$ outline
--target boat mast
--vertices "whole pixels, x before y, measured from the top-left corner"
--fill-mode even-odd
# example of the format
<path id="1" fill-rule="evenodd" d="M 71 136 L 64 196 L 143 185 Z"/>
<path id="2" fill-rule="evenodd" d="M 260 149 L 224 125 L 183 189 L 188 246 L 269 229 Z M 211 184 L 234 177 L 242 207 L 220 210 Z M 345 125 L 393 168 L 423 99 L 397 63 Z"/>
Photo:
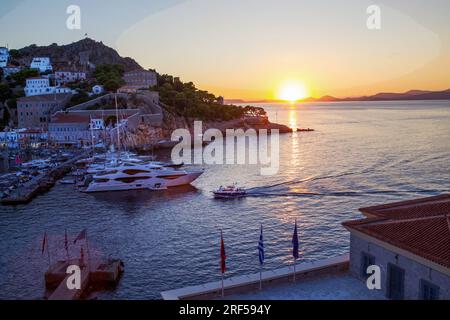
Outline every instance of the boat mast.
<path id="1" fill-rule="evenodd" d="M 117 137 L 117 141 L 118 147 L 117 145 L 118 151 L 117 149 L 118 155 L 118 161 L 120 158 L 120 149 L 121 151 L 120 144 L 120 140 L 119 123 L 119 117 L 118 108 L 117 95 L 117 91 L 115 95 L 115 99 L 116 117 L 116 121 Z"/>

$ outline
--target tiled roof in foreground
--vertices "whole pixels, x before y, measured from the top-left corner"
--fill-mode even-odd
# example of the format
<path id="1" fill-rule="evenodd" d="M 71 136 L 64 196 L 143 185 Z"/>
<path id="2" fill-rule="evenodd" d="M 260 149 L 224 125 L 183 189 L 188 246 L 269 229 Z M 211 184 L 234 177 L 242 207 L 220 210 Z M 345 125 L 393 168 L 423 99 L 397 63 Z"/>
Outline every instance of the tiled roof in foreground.
<path id="1" fill-rule="evenodd" d="M 440 196 L 432 197 L 400 202 L 359 209 L 368 216 L 368 218 L 359 220 L 344 222 L 343 225 L 349 229 L 355 230 L 426 259 L 450 269 L 450 228 L 447 215 L 450 217 L 450 195 L 442 195 Z"/>

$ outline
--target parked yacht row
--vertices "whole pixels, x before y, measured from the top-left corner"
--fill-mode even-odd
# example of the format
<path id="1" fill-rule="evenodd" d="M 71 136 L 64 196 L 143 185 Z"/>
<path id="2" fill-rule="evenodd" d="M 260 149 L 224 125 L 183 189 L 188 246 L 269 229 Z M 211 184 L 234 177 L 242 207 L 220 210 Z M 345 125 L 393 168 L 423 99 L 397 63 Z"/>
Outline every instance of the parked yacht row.
<path id="1" fill-rule="evenodd" d="M 110 153 L 96 155 L 90 158 L 79 160 L 77 163 L 77 168 L 72 174 L 75 179 L 82 179 L 77 184 L 78 189 L 82 192 L 90 193 L 95 192 L 121 191 L 145 189 L 148 190 L 163 190 L 171 187 L 175 187 L 190 184 L 205 172 L 201 169 L 185 169 L 182 164 L 166 163 L 153 161 L 152 157 L 140 156 L 127 152 L 122 154 Z M 63 183 L 71 183 L 72 179 L 64 179 Z"/>

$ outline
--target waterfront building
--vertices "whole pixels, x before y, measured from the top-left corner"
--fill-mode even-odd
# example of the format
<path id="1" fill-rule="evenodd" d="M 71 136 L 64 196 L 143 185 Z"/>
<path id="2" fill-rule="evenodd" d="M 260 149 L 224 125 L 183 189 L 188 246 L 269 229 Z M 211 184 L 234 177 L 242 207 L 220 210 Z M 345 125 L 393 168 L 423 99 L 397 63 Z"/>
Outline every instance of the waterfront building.
<path id="1" fill-rule="evenodd" d="M 52 71 L 53 69 L 49 57 L 34 57 L 30 65 L 30 68 L 33 69 L 37 69 L 41 72 L 43 73 L 45 72 Z"/>
<path id="2" fill-rule="evenodd" d="M 156 72 L 152 71 L 142 70 L 133 70 L 135 71 L 125 72 L 123 78 L 127 86 L 136 86 L 140 89 L 149 89 L 149 88 L 157 85 L 157 76 Z"/>
<path id="3" fill-rule="evenodd" d="M 54 94 L 50 95 L 43 95 L 24 97 L 17 100 L 17 109 L 18 123 L 20 128 L 40 128 L 47 131 L 51 115 L 56 112 L 63 109 L 72 96 L 69 94 Z"/>
<path id="4" fill-rule="evenodd" d="M 69 83 L 86 80 L 87 77 L 85 72 L 78 71 L 72 70 L 58 70 L 60 71 L 56 71 L 54 77 L 55 77 L 55 81 L 57 86 L 62 86 Z"/>
<path id="5" fill-rule="evenodd" d="M 6 131 L 0 132 L 0 147 L 5 148 L 14 149 L 18 147 L 19 139 L 19 135 L 17 130 L 9 130 L 11 131 Z"/>
<path id="6" fill-rule="evenodd" d="M 9 59 L 9 53 L 8 49 L 4 47 L 0 47 L 0 68 L 3 68 L 7 67 Z"/>
<path id="7" fill-rule="evenodd" d="M 91 145 L 93 140 L 97 143 L 102 140 L 111 139 L 112 133 L 116 124 L 116 110 L 78 110 L 76 111 L 60 111 L 52 115 L 49 127 L 49 138 L 52 143 L 63 145 L 71 145 L 82 146 Z M 139 110 L 120 110 L 120 126 L 128 126 L 128 119 L 139 113 Z"/>
<path id="8" fill-rule="evenodd" d="M 48 132 L 42 129 L 23 129 L 18 131 L 18 140 L 20 145 L 30 145 L 30 146 L 35 148 L 44 145 L 42 144 L 47 144 L 48 140 Z"/>
<path id="9" fill-rule="evenodd" d="M 343 224 L 350 232 L 351 241 L 350 250 L 350 274 L 364 281 L 367 277 L 366 270 L 369 265 L 376 265 L 381 268 L 382 290 L 386 297 L 392 299 L 450 299 L 450 222 L 446 216 L 450 216 L 450 195 L 439 196 L 387 204 L 359 209 L 367 218 L 359 220 L 350 221 Z"/>

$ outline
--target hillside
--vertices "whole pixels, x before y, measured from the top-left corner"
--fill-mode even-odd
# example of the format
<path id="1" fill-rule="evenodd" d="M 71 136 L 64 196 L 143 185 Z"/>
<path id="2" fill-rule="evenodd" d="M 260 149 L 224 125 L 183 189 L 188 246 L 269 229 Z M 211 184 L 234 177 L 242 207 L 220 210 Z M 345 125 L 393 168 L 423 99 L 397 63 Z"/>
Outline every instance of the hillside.
<path id="1" fill-rule="evenodd" d="M 123 66 L 126 71 L 143 68 L 133 59 L 128 57 L 122 57 L 113 49 L 105 45 L 101 42 L 98 42 L 89 38 L 84 39 L 67 45 L 60 45 L 54 44 L 47 46 L 41 46 L 31 45 L 18 50 L 19 55 L 16 59 L 22 64 L 28 65 L 34 57 L 47 56 L 52 58 L 52 64 L 56 67 L 70 67 L 87 68 L 92 69 L 99 65 L 108 64 L 115 64 Z"/>

